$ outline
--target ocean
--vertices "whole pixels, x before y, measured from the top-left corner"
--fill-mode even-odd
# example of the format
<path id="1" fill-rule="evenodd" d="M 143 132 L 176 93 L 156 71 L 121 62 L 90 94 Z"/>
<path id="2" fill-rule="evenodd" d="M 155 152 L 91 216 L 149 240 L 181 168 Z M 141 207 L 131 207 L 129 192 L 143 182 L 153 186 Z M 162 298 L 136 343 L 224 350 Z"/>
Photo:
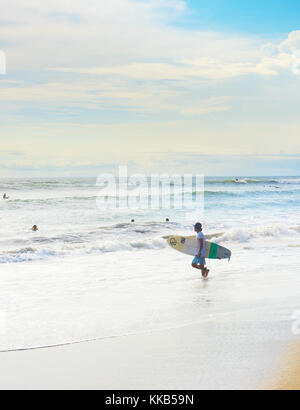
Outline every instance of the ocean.
<path id="1" fill-rule="evenodd" d="M 120 209 L 112 207 L 104 210 L 97 206 L 98 187 L 95 178 L 0 179 L 0 193 L 9 195 L 9 200 L 0 202 L 0 351 L 26 349 L 139 334 L 146 334 L 211 321 L 246 315 L 252 320 L 261 318 L 280 323 L 280 335 L 291 333 L 293 315 L 300 309 L 300 274 L 299 261 L 300 239 L 300 177 L 240 177 L 237 182 L 234 178 L 206 177 L 204 189 L 204 213 L 195 211 L 189 220 L 179 209 Z M 204 281 L 191 266 L 191 257 L 176 252 L 167 246 L 164 236 L 175 234 L 192 235 L 194 222 L 203 222 L 205 234 L 222 234 L 213 240 L 232 250 L 232 261 L 207 261 L 211 271 L 209 281 Z M 39 232 L 32 232 L 31 227 L 36 224 L 39 228 Z"/>

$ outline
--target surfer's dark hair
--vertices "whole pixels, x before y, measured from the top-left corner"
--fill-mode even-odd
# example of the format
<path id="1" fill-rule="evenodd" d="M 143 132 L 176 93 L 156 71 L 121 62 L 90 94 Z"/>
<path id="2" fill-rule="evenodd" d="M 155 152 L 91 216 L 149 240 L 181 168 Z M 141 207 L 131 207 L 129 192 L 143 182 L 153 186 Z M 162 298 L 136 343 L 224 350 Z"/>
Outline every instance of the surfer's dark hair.
<path id="1" fill-rule="evenodd" d="M 198 222 L 198 223 L 195 224 L 195 228 L 198 230 L 202 231 L 202 224 Z"/>

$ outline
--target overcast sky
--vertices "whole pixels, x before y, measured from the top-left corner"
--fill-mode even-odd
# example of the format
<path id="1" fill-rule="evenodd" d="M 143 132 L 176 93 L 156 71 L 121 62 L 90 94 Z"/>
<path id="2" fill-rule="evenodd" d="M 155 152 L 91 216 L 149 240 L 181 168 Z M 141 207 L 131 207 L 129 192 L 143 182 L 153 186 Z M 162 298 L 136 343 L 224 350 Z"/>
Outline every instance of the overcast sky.
<path id="1" fill-rule="evenodd" d="M 300 66 L 300 7 L 299 1 L 193 0 L 51 0 L 4 0 L 1 8 L 0 21 L 0 48 L 6 53 L 7 75 L 0 75 L 0 171 L 2 176 L 90 175 L 95 176 L 104 170 L 113 170 L 116 166 L 129 164 L 133 171 L 196 172 L 211 175 L 300 175 L 300 114 L 299 110 Z"/>

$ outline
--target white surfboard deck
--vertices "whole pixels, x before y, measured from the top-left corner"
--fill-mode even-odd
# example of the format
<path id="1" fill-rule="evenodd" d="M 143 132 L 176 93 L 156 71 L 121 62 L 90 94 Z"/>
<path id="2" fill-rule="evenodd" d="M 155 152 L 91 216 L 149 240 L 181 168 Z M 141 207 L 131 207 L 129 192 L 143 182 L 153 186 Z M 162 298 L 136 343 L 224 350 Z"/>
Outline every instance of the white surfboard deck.
<path id="1" fill-rule="evenodd" d="M 167 241 L 170 247 L 175 250 L 188 255 L 195 256 L 197 253 L 197 236 L 178 236 L 176 235 L 168 237 Z M 209 241 L 206 241 L 206 258 L 209 259 L 220 259 L 218 260 L 226 259 L 230 260 L 232 254 L 231 251 L 217 244 L 213 243 Z"/>

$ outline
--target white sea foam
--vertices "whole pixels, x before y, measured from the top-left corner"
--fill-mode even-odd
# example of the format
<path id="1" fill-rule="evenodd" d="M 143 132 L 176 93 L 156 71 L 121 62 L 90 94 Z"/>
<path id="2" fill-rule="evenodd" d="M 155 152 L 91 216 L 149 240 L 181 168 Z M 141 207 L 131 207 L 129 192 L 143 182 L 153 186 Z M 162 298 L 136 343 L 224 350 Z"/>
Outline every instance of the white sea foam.
<path id="1" fill-rule="evenodd" d="M 104 212 L 96 207 L 97 188 L 95 179 L 0 180 L 0 188 L 10 196 L 10 201 L 0 201 L 0 265 L 1 305 L 8 317 L 8 329 L 6 335 L 0 337 L 1 347 L 5 349 L 47 345 L 140 332 L 160 328 L 169 328 L 202 319 L 215 314 L 268 303 L 270 308 L 281 300 L 298 301 L 298 296 L 284 283 L 265 295 L 263 291 L 272 272 L 272 279 L 279 263 L 290 276 L 298 266 L 300 235 L 300 178 L 261 178 L 241 177 L 240 180 L 248 183 L 235 184 L 235 178 L 222 178 L 206 179 L 205 214 L 200 218 L 195 209 L 193 218 L 187 220 L 184 212 L 175 209 L 165 210 L 144 209 L 136 211 L 111 208 Z M 233 250 L 231 263 L 211 262 L 212 280 L 204 285 L 191 268 L 189 257 L 173 251 L 162 237 L 174 234 L 193 235 L 193 225 L 199 218 L 203 224 L 205 233 L 225 232 L 212 240 Z M 249 284 L 254 287 L 252 277 L 256 278 L 256 292 L 248 292 Z M 35 223 L 40 230 L 35 233 L 30 230 Z M 278 266 L 278 278 L 282 273 L 282 267 Z M 297 275 L 290 280 L 297 282 Z M 282 297 L 282 287 L 286 291 Z"/>
<path id="2" fill-rule="evenodd" d="M 252 240 L 267 239 L 282 239 L 286 237 L 298 237 L 300 233 L 300 226 L 287 226 L 279 224 L 272 225 L 260 226 L 245 228 L 235 228 L 230 230 L 220 237 L 215 239 L 216 242 L 248 242 Z"/>

